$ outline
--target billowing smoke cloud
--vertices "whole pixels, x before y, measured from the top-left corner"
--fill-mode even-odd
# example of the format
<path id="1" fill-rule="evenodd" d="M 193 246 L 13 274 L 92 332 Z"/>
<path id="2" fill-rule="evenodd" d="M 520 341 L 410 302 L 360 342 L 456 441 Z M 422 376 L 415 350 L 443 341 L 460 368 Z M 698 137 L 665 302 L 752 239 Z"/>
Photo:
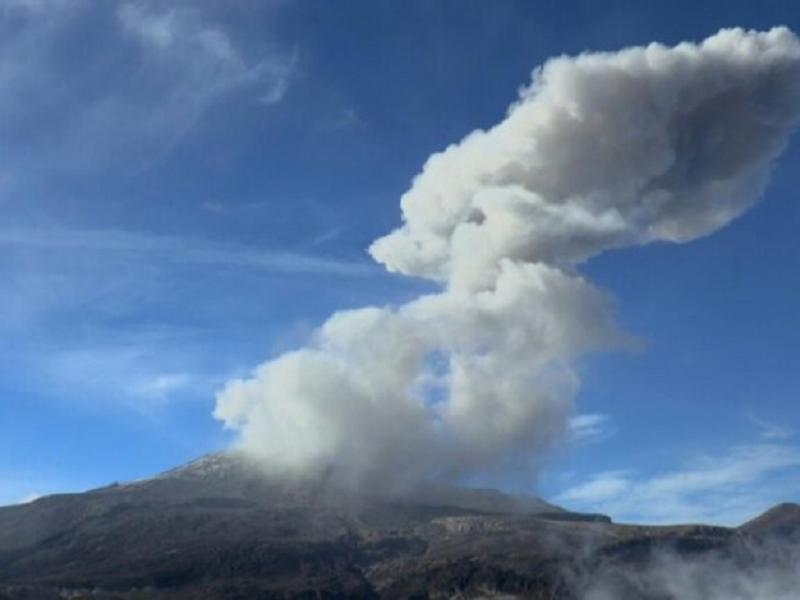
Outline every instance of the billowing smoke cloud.
<path id="1" fill-rule="evenodd" d="M 315 333 L 308 346 L 260 365 L 249 379 L 232 381 L 219 394 L 214 415 L 239 432 L 241 446 L 277 471 L 311 474 L 325 470 L 348 482 L 361 483 L 379 478 L 400 485 L 420 479 L 534 467 L 542 452 L 562 438 L 579 383 L 571 365 L 579 355 L 627 343 L 628 337 L 615 327 L 610 298 L 578 275 L 579 263 L 609 249 L 661 241 L 683 242 L 717 231 L 752 205 L 762 193 L 772 161 L 783 148 L 800 115 L 800 42 L 787 28 L 777 28 L 765 33 L 725 30 L 697 45 L 685 43 L 671 49 L 660 45 L 553 59 L 538 70 L 502 122 L 488 131 L 478 130 L 442 152 L 431 156 L 401 201 L 404 226 L 371 245 L 370 254 L 390 270 L 440 281 L 443 290 L 398 307 L 374 307 L 337 313 Z"/>

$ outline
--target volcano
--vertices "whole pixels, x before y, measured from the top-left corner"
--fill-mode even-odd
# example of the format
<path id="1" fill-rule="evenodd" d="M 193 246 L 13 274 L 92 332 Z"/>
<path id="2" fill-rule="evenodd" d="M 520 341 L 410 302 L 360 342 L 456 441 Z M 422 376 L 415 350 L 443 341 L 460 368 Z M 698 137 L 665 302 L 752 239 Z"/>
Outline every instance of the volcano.
<path id="1" fill-rule="evenodd" d="M 783 504 L 738 528 L 686 525 L 660 527 L 616 524 L 603 515 L 574 513 L 532 497 L 445 485 L 422 485 L 401 495 L 386 496 L 377 491 L 353 493 L 320 478 L 313 481 L 270 479 L 244 456 L 234 453 L 212 454 L 149 479 L 108 486 L 83 493 L 53 495 L 22 505 L 0 508 L 0 599 L 109 598 L 121 599 L 346 598 L 669 598 L 640 577 L 665 557 L 724 566 L 736 572 L 793 572 L 800 538 L 800 506 Z M 614 596 L 590 596 L 599 580 Z"/>

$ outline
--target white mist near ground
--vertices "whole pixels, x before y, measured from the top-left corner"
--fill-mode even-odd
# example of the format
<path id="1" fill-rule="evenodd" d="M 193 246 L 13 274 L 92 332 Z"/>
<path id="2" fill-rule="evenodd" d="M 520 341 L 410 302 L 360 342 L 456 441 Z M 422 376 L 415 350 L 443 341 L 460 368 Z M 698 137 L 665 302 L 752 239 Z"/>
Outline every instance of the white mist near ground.
<path id="1" fill-rule="evenodd" d="M 563 438 L 580 383 L 572 366 L 578 356 L 628 344 L 631 339 L 615 326 L 610 296 L 580 276 L 579 263 L 606 250 L 655 242 L 685 242 L 714 232 L 748 209 L 763 192 L 773 162 L 800 118 L 800 42 L 787 28 L 777 28 L 765 33 L 726 29 L 699 44 L 659 45 L 552 59 L 539 69 L 497 126 L 468 134 L 462 141 L 430 157 L 401 200 L 403 226 L 372 244 L 370 254 L 392 272 L 433 279 L 442 290 L 400 306 L 370 307 L 336 313 L 314 333 L 307 346 L 263 363 L 248 378 L 231 381 L 219 392 L 214 416 L 239 433 L 239 446 L 275 472 L 309 475 L 324 472 L 347 484 L 377 483 L 401 486 L 423 479 L 534 469 L 542 453 Z"/>
<path id="2" fill-rule="evenodd" d="M 671 600 L 796 600 L 800 592 L 800 571 L 797 567 L 800 561 L 796 547 L 778 545 L 784 554 L 780 557 L 769 561 L 737 561 L 732 558 L 716 554 L 688 556 L 666 551 L 658 553 L 648 564 L 641 567 L 622 566 L 599 572 L 578 587 L 580 600 L 617 600 L 624 598 L 631 600 L 653 598 Z"/>

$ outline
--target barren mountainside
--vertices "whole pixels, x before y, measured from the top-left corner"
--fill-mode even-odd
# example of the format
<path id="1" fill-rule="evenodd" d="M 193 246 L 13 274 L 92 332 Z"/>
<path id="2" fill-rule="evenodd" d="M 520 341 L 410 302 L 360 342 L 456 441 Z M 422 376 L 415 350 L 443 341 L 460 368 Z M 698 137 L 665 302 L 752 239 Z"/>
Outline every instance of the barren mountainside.
<path id="1" fill-rule="evenodd" d="M 603 516 L 571 513 L 535 498 L 441 485 L 422 486 L 402 496 L 384 497 L 376 493 L 350 494 L 324 482 L 272 481 L 238 455 L 216 453 L 147 480 L 97 489 L 81 494 L 54 495 L 23 505 L 0 508 L 0 598 L 384 598 L 686 598 L 642 579 L 665 560 L 696 564 L 708 560 L 709 570 L 726 569 L 722 576 L 767 572 L 791 586 L 800 535 L 800 506 L 781 505 L 737 529 L 696 525 L 653 527 L 618 525 Z"/>

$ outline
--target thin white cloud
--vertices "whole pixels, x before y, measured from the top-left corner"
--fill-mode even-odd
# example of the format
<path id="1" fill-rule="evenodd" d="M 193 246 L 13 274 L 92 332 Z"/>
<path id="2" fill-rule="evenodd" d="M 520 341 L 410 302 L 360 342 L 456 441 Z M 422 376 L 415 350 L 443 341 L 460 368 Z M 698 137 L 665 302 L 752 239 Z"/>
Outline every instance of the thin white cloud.
<path id="1" fill-rule="evenodd" d="M 317 123 L 316 131 L 321 132 L 339 132 L 346 130 L 365 126 L 366 122 L 355 108 L 351 106 L 346 106 L 336 113 L 320 119 Z"/>
<path id="2" fill-rule="evenodd" d="M 142 382 L 136 389 L 137 393 L 145 397 L 152 398 L 164 398 L 173 393 L 191 386 L 193 382 L 192 377 L 185 373 L 161 373 L 150 379 Z"/>
<path id="3" fill-rule="evenodd" d="M 23 177 L 35 177 L 41 170 L 58 169 L 94 170 L 114 164 L 137 170 L 167 155 L 198 124 L 210 108 L 243 92 L 276 105 L 284 99 L 297 69 L 297 53 L 261 43 L 258 48 L 245 46 L 200 3 L 153 3 L 149 2 L 99 3 L 77 0 L 46 3 L 16 0 L 0 16 L 0 91 L 0 131 L 8 141 L 3 161 L 15 165 Z M 81 54 L 73 50 L 77 39 L 91 51 Z M 11 9 L 19 19 L 12 24 L 3 20 Z M 69 76 L 65 76 L 64 63 L 69 64 Z M 19 164 L 20 156 L 28 157 L 25 164 Z"/>
<path id="4" fill-rule="evenodd" d="M 29 503 L 30 502 L 41 496 L 37 492 L 33 492 L 16 489 L 7 489 L 0 489 L 0 507 L 10 506 Z"/>
<path id="5" fill-rule="evenodd" d="M 146 417 L 157 416 L 176 402 L 210 401 L 213 392 L 235 369 L 228 357 L 216 355 L 215 344 L 225 344 L 225 322 L 218 319 L 244 302 L 231 297 L 242 293 L 225 287 L 231 278 L 254 282 L 264 276 L 299 274 L 349 279 L 380 275 L 384 272 L 370 263 L 357 263 L 307 254 L 265 251 L 239 245 L 113 230 L 41 229 L 0 230 L 0 271 L 10 292 L 0 299 L 0 332 L 10 342 L 0 352 L 4 361 L 13 361 L 15 371 L 30 381 L 46 398 L 71 398 L 90 405 L 130 408 Z M 180 320 L 166 322 L 164 310 Z M 255 299 L 244 303 L 250 306 L 259 302 Z"/>
<path id="6" fill-rule="evenodd" d="M 118 12 L 119 20 L 124 30 L 138 37 L 145 46 L 156 54 L 159 60 L 180 62 L 181 66 L 193 69 L 200 65 L 204 71 L 208 69 L 209 81 L 197 92 L 212 92 L 253 84 L 261 90 L 259 101 L 265 104 L 277 104 L 284 98 L 298 63 L 297 51 L 256 61 L 248 61 L 234 45 L 233 40 L 221 29 L 204 21 L 200 13 L 187 7 L 173 8 L 160 6 L 156 9 L 132 1 L 122 6 Z"/>
<path id="7" fill-rule="evenodd" d="M 559 497 L 562 502 L 575 503 L 586 506 L 595 505 L 616 498 L 631 487 L 628 471 L 607 471 L 595 475 L 587 481 L 573 487 L 562 493 Z"/>
<path id="8" fill-rule="evenodd" d="M 204 374 L 180 371 L 182 356 L 176 355 L 168 348 L 160 348 L 157 340 L 128 338 L 81 348 L 70 348 L 54 351 L 41 357 L 40 369 L 43 379 L 60 389 L 75 392 L 72 396 L 92 402 L 99 398 L 108 402 L 121 403 L 145 415 L 154 415 L 168 403 L 187 400 L 194 401 L 210 400 L 209 391 L 218 381 Z"/>
<path id="9" fill-rule="evenodd" d="M 42 229 L 9 229 L 0 231 L 0 246 L 36 249 L 75 250 L 123 254 L 158 260 L 166 264 L 189 264 L 213 267 L 231 267 L 278 273 L 324 274 L 346 277 L 363 277 L 382 272 L 379 268 L 368 262 L 358 262 L 294 252 L 261 250 L 234 244 L 226 244 L 204 240 L 117 230 Z"/>
<path id="10" fill-rule="evenodd" d="M 42 497 L 42 494 L 34 491 L 27 494 L 21 498 L 17 504 L 27 504 L 32 502 Z"/>
<path id="11" fill-rule="evenodd" d="M 215 201 L 206 200 L 208 201 L 204 201 L 200 204 L 200 208 L 205 211 L 215 214 L 220 215 L 228 214 L 230 212 L 228 208 L 222 203 Z"/>
<path id="12" fill-rule="evenodd" d="M 261 95 L 258 99 L 259 103 L 266 106 L 273 106 L 279 104 L 283 101 L 290 89 L 293 80 L 297 78 L 298 74 L 298 65 L 299 61 L 297 51 L 294 51 L 289 58 L 281 59 L 282 60 L 265 62 L 261 64 L 261 77 L 262 91 Z"/>
<path id="13" fill-rule="evenodd" d="M 60 8 L 67 3 L 75 0 L 4 0 L 0 6 L 0 11 L 8 12 L 13 11 L 22 11 L 32 13 L 44 13 L 55 8 Z"/>
<path id="14" fill-rule="evenodd" d="M 796 478 L 800 467 L 800 449 L 790 445 L 762 443 L 732 447 L 724 455 L 697 457 L 684 466 L 659 475 L 642 476 L 630 471 L 619 470 L 602 472 L 567 489 L 557 496 L 557 501 L 575 509 L 606 512 L 617 520 L 656 523 L 699 522 L 726 524 L 737 524 L 757 514 L 777 502 L 795 499 L 786 496 L 797 492 L 785 485 L 784 477 Z"/>
<path id="15" fill-rule="evenodd" d="M 606 439 L 615 433 L 609 416 L 604 414 L 594 413 L 587 413 L 573 416 L 569 421 L 568 427 L 571 440 L 574 443 L 584 443 L 597 442 Z"/>
<path id="16" fill-rule="evenodd" d="M 30 503 L 48 495 L 57 494 L 79 493 L 90 489 L 109 484 L 108 480 L 79 476 L 67 479 L 60 474 L 46 468 L 30 469 L 11 468 L 0 470 L 0 507 Z"/>
<path id="17" fill-rule="evenodd" d="M 780 440 L 786 440 L 794 437 L 794 431 L 790 426 L 776 424 L 763 419 L 752 413 L 748 413 L 747 419 L 758 428 L 759 434 L 762 439 L 775 441 Z"/>
<path id="18" fill-rule="evenodd" d="M 37 472 L 32 471 L 28 472 L 11 469 L 0 472 L 0 507 L 28 503 L 48 494 L 82 490 L 97 484 L 95 482 L 79 481 L 68 481 L 43 471 Z"/>

